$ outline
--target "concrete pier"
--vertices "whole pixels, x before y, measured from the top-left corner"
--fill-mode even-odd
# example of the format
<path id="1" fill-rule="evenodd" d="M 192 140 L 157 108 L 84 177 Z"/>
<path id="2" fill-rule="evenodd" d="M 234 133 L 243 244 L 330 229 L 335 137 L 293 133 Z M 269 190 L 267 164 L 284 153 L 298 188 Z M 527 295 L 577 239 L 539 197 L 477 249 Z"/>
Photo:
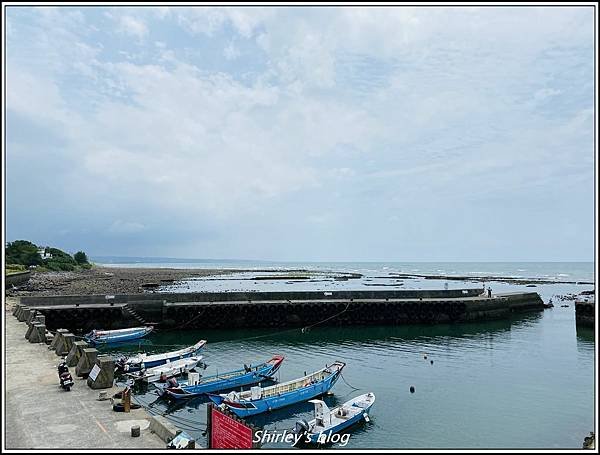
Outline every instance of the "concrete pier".
<path id="1" fill-rule="evenodd" d="M 183 293 L 171 294 L 161 293 L 106 296 L 76 296 L 22 297 L 21 302 L 45 315 L 48 327 L 67 327 L 73 331 L 83 332 L 95 328 L 111 329 L 143 325 L 141 321 L 155 323 L 161 328 L 193 329 L 206 328 L 295 327 L 301 327 L 319 323 L 326 325 L 389 325 L 423 323 L 433 324 L 438 323 L 490 320 L 509 317 L 513 312 L 543 310 L 543 301 L 536 292 L 496 294 L 491 299 L 482 294 L 482 288 L 475 289 L 376 291 L 237 292 Z"/>
<path id="2" fill-rule="evenodd" d="M 575 301 L 576 324 L 580 325 L 583 327 L 588 327 L 595 328 L 595 299 L 588 299 L 590 300 Z"/>
<path id="3" fill-rule="evenodd" d="M 74 377 L 75 384 L 69 393 L 60 389 L 56 367 L 59 361 L 53 352 L 48 351 L 46 345 L 32 344 L 23 339 L 26 324 L 17 322 L 16 318 L 8 316 L 5 320 L 4 335 L 5 365 L 8 373 L 5 378 L 5 413 L 6 430 L 4 444 L 7 449 L 70 449 L 165 449 L 165 443 L 148 429 L 151 417 L 143 408 L 134 410 L 127 414 L 114 412 L 109 401 L 97 401 L 98 392 L 86 386 L 86 381 Z M 131 438 L 130 428 L 135 425 L 141 425 L 141 437 Z M 118 388 L 112 388 L 107 394 L 117 393 Z"/>

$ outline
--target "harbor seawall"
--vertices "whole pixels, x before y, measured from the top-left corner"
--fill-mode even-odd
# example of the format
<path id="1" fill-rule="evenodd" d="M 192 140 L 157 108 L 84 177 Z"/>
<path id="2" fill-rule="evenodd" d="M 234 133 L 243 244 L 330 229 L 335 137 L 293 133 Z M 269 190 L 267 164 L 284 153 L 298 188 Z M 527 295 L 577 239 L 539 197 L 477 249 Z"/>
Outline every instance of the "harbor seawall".
<path id="1" fill-rule="evenodd" d="M 158 293 L 80 296 L 20 297 L 20 304 L 37 310 L 45 316 L 48 329 L 66 328 L 75 331 L 85 331 L 94 328 L 112 329 L 154 323 L 164 329 L 278 327 L 306 327 L 314 324 L 333 325 L 390 325 L 424 323 L 429 324 L 486 320 L 506 318 L 515 312 L 543 309 L 543 301 L 536 292 L 498 294 L 490 298 L 482 295 L 482 288 L 470 289 L 444 290 L 358 291 L 230 292 L 196 293 Z"/>

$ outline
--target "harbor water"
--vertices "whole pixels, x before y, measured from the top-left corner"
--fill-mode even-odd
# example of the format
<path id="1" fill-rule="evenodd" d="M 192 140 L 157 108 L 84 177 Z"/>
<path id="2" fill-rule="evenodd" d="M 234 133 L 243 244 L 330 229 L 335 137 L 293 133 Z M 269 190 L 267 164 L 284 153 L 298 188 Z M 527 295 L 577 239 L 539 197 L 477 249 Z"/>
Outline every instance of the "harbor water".
<path id="1" fill-rule="evenodd" d="M 193 343 L 200 339 L 209 340 L 203 352 L 207 375 L 241 368 L 243 364 L 263 361 L 275 354 L 283 354 L 286 358 L 277 376 L 283 381 L 295 378 L 339 359 L 347 363 L 343 376 L 324 400 L 332 407 L 362 393 L 373 392 L 377 398 L 371 413 L 371 422 L 360 425 L 353 432 L 345 448 L 545 448 L 549 449 L 580 448 L 584 437 L 594 428 L 594 401 L 595 338 L 593 329 L 576 328 L 573 300 L 559 300 L 561 296 L 595 288 L 589 284 L 543 284 L 527 287 L 498 280 L 486 283 L 496 292 L 535 290 L 547 303 L 552 297 L 555 308 L 515 315 L 511 320 L 456 324 L 367 327 L 314 327 L 309 330 L 168 331 L 155 333 L 141 346 L 120 347 L 118 351 L 102 348 L 106 352 L 125 353 L 140 349 L 158 352 Z M 253 281 L 244 275 L 192 283 L 196 290 L 221 290 L 228 286 L 251 290 L 279 289 L 296 290 L 330 287 L 361 289 L 367 284 L 400 285 L 387 276 L 401 267 L 380 264 L 369 269 L 358 264 L 341 266 L 328 265 L 321 270 L 362 273 L 362 279 L 330 282 L 266 280 Z M 199 398 L 173 404 L 158 398 L 150 387 L 134 397 L 153 413 L 165 415 L 177 426 L 198 438 L 200 444 L 205 446 L 206 400 Z M 593 263 L 555 266 L 527 264 L 505 265 L 504 276 L 553 279 L 560 281 L 594 281 Z M 290 430 L 298 419 L 312 419 L 312 404 L 304 403 L 247 419 L 251 423 L 268 430 Z M 469 287 L 482 284 L 466 281 L 429 280 L 420 278 L 403 281 L 398 289 L 417 288 Z M 480 272 L 498 276 L 500 270 L 475 270 L 475 265 L 461 264 L 457 274 Z M 264 448 L 287 447 L 285 443 L 265 443 Z M 436 274 L 444 267 L 432 265 L 426 272 Z M 305 268 L 299 264 L 285 267 L 291 269 Z"/>

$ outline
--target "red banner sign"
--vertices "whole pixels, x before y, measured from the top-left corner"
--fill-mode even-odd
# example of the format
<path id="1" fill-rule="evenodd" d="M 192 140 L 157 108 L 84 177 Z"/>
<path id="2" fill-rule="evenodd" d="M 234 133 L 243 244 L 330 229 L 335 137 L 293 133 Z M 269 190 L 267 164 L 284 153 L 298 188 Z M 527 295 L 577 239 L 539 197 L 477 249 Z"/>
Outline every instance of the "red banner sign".
<path id="1" fill-rule="evenodd" d="M 211 443 L 210 447 L 213 449 L 253 449 L 252 441 L 253 437 L 252 429 L 224 414 L 217 409 L 213 407 L 212 414 Z"/>

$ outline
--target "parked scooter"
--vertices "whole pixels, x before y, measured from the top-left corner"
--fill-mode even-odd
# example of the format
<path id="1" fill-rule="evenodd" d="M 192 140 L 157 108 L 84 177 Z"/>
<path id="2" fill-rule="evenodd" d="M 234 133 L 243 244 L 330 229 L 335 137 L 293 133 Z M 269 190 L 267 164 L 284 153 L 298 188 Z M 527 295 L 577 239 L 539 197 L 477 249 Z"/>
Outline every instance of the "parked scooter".
<path id="1" fill-rule="evenodd" d="M 70 388 L 75 384 L 70 373 L 68 367 L 64 358 L 63 358 L 61 363 L 57 366 L 60 383 L 60 387 L 66 391 L 70 391 Z"/>

